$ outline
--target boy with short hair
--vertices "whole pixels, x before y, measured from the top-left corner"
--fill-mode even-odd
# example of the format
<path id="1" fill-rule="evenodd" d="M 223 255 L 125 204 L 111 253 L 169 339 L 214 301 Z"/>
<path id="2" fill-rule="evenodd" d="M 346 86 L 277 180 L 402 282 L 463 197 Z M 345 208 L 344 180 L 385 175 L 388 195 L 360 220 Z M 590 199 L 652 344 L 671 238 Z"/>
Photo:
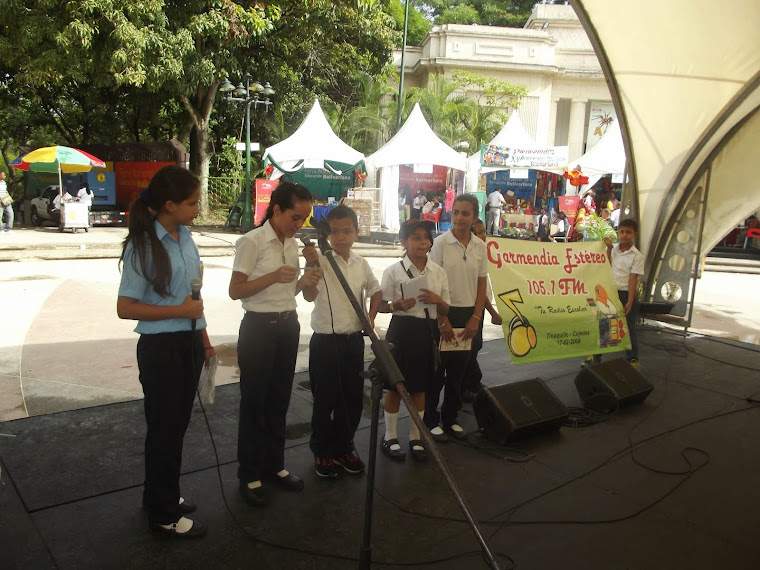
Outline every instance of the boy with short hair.
<path id="1" fill-rule="evenodd" d="M 359 375 L 364 369 L 364 341 L 361 323 L 328 260 L 318 254 L 314 247 L 304 247 L 304 256 L 309 266 L 318 261 L 325 274 L 317 286 L 303 289 L 304 298 L 315 303 L 310 324 L 314 332 L 310 342 L 309 372 L 313 401 L 311 449 L 315 456 L 315 469 L 318 476 L 325 478 L 337 478 L 336 464 L 351 474 L 360 474 L 365 466 L 354 449 L 353 439 L 362 414 L 364 381 Z M 382 299 L 380 285 L 366 260 L 350 250 L 358 236 L 358 221 L 356 213 L 349 207 L 340 205 L 334 208 L 326 216 L 331 230 L 328 238 L 335 254 L 334 257 L 355 296 L 361 303 L 366 296 L 370 297 L 370 315 L 376 314 Z"/>
<path id="2" fill-rule="evenodd" d="M 631 349 L 626 351 L 626 357 L 633 366 L 638 367 L 638 343 L 636 327 L 639 307 L 637 298 L 638 279 L 644 272 L 644 259 L 642 254 L 633 243 L 638 234 L 638 226 L 634 219 L 625 219 L 620 222 L 617 233 L 619 242 L 613 245 L 609 237 L 604 240 L 607 247 L 607 255 L 610 262 L 617 287 L 619 299 L 624 306 L 626 320 L 631 342 Z M 583 365 L 589 365 L 601 362 L 601 354 L 587 356 Z"/>

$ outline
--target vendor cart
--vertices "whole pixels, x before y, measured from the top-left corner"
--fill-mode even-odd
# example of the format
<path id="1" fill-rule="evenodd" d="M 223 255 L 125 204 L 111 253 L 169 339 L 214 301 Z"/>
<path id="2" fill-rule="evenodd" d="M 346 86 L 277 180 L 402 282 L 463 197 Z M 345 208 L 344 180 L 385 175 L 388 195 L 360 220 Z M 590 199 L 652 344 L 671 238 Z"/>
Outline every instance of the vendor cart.
<path id="1" fill-rule="evenodd" d="M 87 204 L 78 202 L 71 202 L 61 201 L 61 213 L 59 227 L 59 231 L 62 232 L 67 229 L 71 229 L 74 234 L 80 229 L 84 229 L 87 233 L 89 230 L 89 209 Z"/>

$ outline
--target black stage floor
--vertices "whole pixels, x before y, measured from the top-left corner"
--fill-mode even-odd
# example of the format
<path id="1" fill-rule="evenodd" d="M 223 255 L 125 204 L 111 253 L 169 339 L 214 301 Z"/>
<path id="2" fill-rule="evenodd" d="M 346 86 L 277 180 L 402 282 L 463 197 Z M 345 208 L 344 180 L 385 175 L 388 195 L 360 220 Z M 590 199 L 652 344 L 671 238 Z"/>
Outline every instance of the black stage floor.
<path id="1" fill-rule="evenodd" d="M 439 446 L 503 568 L 535 569 L 754 569 L 760 567 L 760 406 L 747 400 L 760 391 L 760 356 L 757 347 L 707 337 L 682 337 L 663 330 L 641 329 L 641 372 L 656 388 L 644 403 L 621 409 L 607 421 L 583 427 L 568 427 L 503 447 L 481 438 L 469 406 L 462 414 L 462 424 L 471 431 L 467 445 L 450 443 Z M 365 477 L 342 476 L 337 481 L 317 479 L 307 443 L 310 402 L 306 373 L 296 378 L 289 420 L 287 467 L 307 480 L 302 494 L 277 493 L 268 508 L 248 508 L 237 495 L 235 456 L 238 386 L 219 387 L 216 404 L 206 410 L 221 464 L 219 470 L 201 409 L 196 407 L 186 439 L 182 491 L 200 505 L 196 515 L 209 525 L 208 536 L 194 541 L 156 539 L 147 529 L 146 516 L 140 507 L 144 426 L 141 400 L 0 423 L 1 476 L 0 493 L 0 568 L 356 568 L 362 533 Z M 373 567 L 487 568 L 476 542 L 435 464 L 393 463 L 378 457 L 373 534 Z M 519 366 L 511 366 L 502 340 L 486 343 L 480 357 L 486 383 L 492 386 L 540 376 L 567 406 L 580 405 L 573 383 L 578 370 L 578 359 Z M 366 412 L 356 441 L 366 459 L 370 427 Z M 408 418 L 399 427 L 405 443 Z"/>

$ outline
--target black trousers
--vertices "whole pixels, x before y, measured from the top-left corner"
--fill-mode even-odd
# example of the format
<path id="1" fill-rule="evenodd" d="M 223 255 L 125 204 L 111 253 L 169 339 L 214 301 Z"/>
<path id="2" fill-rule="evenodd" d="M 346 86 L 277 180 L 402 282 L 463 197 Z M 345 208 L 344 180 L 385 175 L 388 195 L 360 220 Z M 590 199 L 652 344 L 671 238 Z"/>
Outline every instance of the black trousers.
<path id="1" fill-rule="evenodd" d="M 286 319 L 269 313 L 257 313 L 248 311 L 241 322 L 238 343 L 238 362 L 240 370 L 240 388 L 241 392 L 238 441 L 238 478 L 245 483 L 260 480 L 263 476 L 273 475 L 284 469 L 284 451 L 286 428 L 286 416 L 290 400 L 300 333 L 300 325 L 295 311 L 288 312 Z"/>
<path id="2" fill-rule="evenodd" d="M 462 407 L 462 388 L 475 355 L 482 345 L 482 326 L 473 339 L 473 348 L 469 351 L 447 351 L 441 353 L 441 359 L 444 375 L 439 374 L 434 376 L 434 380 L 426 394 L 424 423 L 431 429 L 440 424 L 445 428 L 457 422 L 457 413 Z M 448 318 L 453 328 L 463 328 L 474 312 L 474 307 L 453 307 L 449 309 Z M 443 389 L 443 400 L 440 411 L 438 411 L 441 389 Z"/>
<path id="3" fill-rule="evenodd" d="M 353 450 L 353 438 L 360 421 L 362 412 L 364 381 L 359 375 L 364 369 L 364 343 L 362 332 L 347 334 L 324 334 L 314 333 L 310 341 L 309 370 L 311 389 L 313 395 L 312 430 L 310 447 L 315 456 L 337 457 Z"/>
<path id="4" fill-rule="evenodd" d="M 145 445 L 145 477 L 143 501 L 149 512 L 150 521 L 159 524 L 172 524 L 180 518 L 178 507 L 180 494 L 179 481 L 182 459 L 183 439 L 190 420 L 193 402 L 204 357 L 203 343 L 199 332 L 181 332 L 141 335 L 137 347 L 139 377 L 144 393 L 144 409 L 147 426 Z"/>
<path id="5" fill-rule="evenodd" d="M 462 386 L 462 393 L 468 391 L 476 393 L 479 391 L 483 375 L 477 359 L 478 355 L 483 343 L 483 338 L 482 334 L 485 315 L 485 311 L 481 318 L 477 334 L 473 339 L 472 354 L 467 367 L 467 371 Z"/>

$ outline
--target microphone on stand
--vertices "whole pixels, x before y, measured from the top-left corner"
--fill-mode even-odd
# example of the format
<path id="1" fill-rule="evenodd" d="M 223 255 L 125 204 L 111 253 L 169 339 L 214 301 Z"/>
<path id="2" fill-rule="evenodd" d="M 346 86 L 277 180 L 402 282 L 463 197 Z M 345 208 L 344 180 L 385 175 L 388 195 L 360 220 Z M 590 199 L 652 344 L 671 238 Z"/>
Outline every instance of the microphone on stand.
<path id="1" fill-rule="evenodd" d="M 196 278 L 191 281 L 191 294 L 193 300 L 200 300 L 200 293 L 202 286 L 202 281 L 200 278 Z M 192 332 L 195 332 L 196 328 L 196 319 L 192 319 Z"/>
<path id="2" fill-rule="evenodd" d="M 311 247 L 315 245 L 313 243 L 308 236 L 301 236 L 300 239 L 305 247 Z M 319 260 L 315 261 L 315 267 L 320 267 Z"/>

